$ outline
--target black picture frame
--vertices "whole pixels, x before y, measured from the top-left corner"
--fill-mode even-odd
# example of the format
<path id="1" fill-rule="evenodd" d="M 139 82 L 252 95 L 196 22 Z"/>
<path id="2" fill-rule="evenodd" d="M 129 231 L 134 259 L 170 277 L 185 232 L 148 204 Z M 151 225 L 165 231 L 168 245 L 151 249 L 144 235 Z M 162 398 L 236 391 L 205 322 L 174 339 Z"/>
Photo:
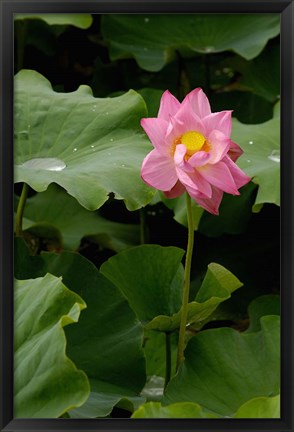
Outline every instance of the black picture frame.
<path id="1" fill-rule="evenodd" d="M 214 0 L 186 0 L 182 1 L 166 0 L 118 0 L 92 1 L 60 0 L 26 1 L 0 0 L 1 24 L 1 134 L 0 175 L 1 223 L 0 238 L 1 312 L 1 374 L 2 398 L 0 411 L 1 423 L 1 431 L 9 432 L 16 431 L 98 431 L 103 432 L 134 431 L 139 432 L 158 431 L 231 431 L 262 432 L 278 431 L 287 432 L 294 431 L 293 418 L 294 407 L 293 398 L 293 326 L 294 322 L 293 285 L 293 227 L 294 203 L 293 172 L 294 162 L 293 139 L 294 89 L 293 80 L 294 5 L 293 0 L 232 0 L 228 1 Z M 188 13 L 279 13 L 281 17 L 281 138 L 282 145 L 281 172 L 281 244 L 282 328 L 281 350 L 282 354 L 281 393 L 281 419 L 196 419 L 54 419 L 13 419 L 13 180 L 13 17 L 14 13 L 58 13 Z"/>

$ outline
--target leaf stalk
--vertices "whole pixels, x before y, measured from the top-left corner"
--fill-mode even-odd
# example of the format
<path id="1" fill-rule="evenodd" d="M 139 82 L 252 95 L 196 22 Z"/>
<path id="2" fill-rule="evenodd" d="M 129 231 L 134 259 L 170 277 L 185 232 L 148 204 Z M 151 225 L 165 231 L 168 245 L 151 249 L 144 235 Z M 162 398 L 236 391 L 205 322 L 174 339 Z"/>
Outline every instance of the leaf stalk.
<path id="1" fill-rule="evenodd" d="M 17 209 L 16 215 L 15 226 L 15 230 L 16 236 L 22 236 L 23 234 L 22 225 L 24 209 L 26 201 L 28 194 L 29 186 L 25 183 L 23 183 L 23 187 L 22 190 Z"/>

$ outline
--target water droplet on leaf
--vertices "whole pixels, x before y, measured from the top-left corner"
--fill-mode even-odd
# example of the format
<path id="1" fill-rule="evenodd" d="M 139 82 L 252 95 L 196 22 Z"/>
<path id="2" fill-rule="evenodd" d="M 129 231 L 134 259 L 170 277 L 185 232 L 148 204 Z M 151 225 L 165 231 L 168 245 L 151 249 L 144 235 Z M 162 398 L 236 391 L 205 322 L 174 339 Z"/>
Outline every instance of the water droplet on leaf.
<path id="1" fill-rule="evenodd" d="M 29 132 L 26 130 L 22 130 L 24 131 L 15 132 L 15 137 L 20 136 L 22 136 L 28 138 Z"/>
<path id="2" fill-rule="evenodd" d="M 268 156 L 268 160 L 269 159 L 274 162 L 279 163 L 280 163 L 280 151 L 278 150 L 273 150 L 271 154 Z"/>
<path id="3" fill-rule="evenodd" d="M 55 158 L 33 158 L 23 163 L 21 166 L 26 168 L 33 169 L 40 169 L 52 171 L 62 171 L 65 167 L 66 169 L 66 164 L 62 160 Z"/>
<path id="4" fill-rule="evenodd" d="M 208 53 L 214 51 L 214 46 L 208 46 L 204 47 L 203 51 Z"/>

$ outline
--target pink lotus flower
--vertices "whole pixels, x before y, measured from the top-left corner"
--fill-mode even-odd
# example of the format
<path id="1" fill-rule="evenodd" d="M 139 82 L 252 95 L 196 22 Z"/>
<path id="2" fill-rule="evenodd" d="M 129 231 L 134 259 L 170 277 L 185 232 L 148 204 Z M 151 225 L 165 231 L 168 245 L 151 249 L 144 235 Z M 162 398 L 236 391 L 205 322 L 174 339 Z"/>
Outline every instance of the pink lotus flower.
<path id="1" fill-rule="evenodd" d="M 186 191 L 198 204 L 212 214 L 218 214 L 218 209 L 224 192 L 235 195 L 240 195 L 238 189 L 250 181 L 250 178 L 234 163 L 243 152 L 239 146 L 230 139 L 232 124 L 231 111 L 224 111 L 212 113 L 208 99 L 200 87 L 189 93 L 181 103 L 167 90 L 162 96 L 157 118 L 142 118 L 141 124 L 153 144 L 154 148 L 145 158 L 142 165 L 141 174 L 143 180 L 149 185 L 164 192 L 167 197 L 172 198 L 178 197 Z"/>

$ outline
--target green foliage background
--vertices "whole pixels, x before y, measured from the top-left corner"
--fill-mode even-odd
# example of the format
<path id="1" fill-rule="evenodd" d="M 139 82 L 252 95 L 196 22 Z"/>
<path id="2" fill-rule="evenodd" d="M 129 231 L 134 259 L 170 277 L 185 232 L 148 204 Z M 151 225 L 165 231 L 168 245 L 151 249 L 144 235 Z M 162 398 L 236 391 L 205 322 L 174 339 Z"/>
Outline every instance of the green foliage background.
<path id="1" fill-rule="evenodd" d="M 202 15 L 62 15 L 21 15 L 15 16 L 15 210 L 19 205 L 23 182 L 30 186 L 24 210 L 23 236 L 15 241 L 15 341 L 15 410 L 17 417 L 57 417 L 90 418 L 104 417 L 163 418 L 279 418 L 279 292 L 280 116 L 279 111 L 280 77 L 279 15 Z M 245 151 L 237 163 L 253 180 L 242 188 L 240 197 L 225 195 L 218 216 L 212 216 L 194 204 L 195 238 L 188 317 L 186 360 L 175 374 L 175 362 L 183 280 L 183 261 L 187 240 L 185 197 L 170 200 L 141 181 L 140 170 L 143 159 L 152 147 L 140 125 L 140 118 L 157 116 L 161 94 L 168 89 L 180 99 L 195 87 L 202 87 L 209 97 L 213 111 L 234 110 L 232 139 Z"/>

